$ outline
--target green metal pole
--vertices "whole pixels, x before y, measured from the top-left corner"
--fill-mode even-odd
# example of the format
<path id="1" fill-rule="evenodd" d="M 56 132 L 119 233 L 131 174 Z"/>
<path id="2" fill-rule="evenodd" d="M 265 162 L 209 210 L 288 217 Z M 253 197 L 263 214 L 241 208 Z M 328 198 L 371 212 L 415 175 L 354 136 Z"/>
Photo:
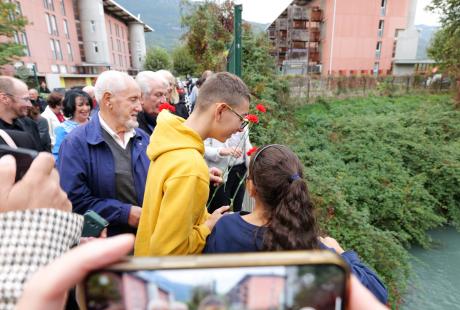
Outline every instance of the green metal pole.
<path id="1" fill-rule="evenodd" d="M 242 17 L 242 5 L 235 5 L 234 10 L 234 33 L 235 39 L 234 37 L 235 42 L 234 47 L 234 53 L 235 61 L 234 74 L 240 77 L 241 77 L 242 73 Z"/>
<path id="2" fill-rule="evenodd" d="M 38 90 L 40 86 L 39 83 L 37 74 L 35 64 L 32 67 L 33 74 L 34 76 L 34 80 L 36 85 L 36 89 Z"/>

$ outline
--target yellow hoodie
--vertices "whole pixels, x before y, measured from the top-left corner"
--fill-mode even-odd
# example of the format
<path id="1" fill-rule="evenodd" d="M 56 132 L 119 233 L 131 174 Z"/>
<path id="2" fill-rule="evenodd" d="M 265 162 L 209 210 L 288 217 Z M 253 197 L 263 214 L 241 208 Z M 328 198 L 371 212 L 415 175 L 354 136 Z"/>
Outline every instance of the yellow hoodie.
<path id="1" fill-rule="evenodd" d="M 157 117 L 157 125 L 150 139 L 150 143 L 147 149 L 147 154 L 151 161 L 147 178 L 141 216 L 135 243 L 135 256 L 172 255 L 181 255 L 201 253 L 210 232 L 209 228 L 204 224 L 210 215 L 205 208 L 209 193 L 209 175 L 208 168 L 204 159 L 204 144 L 198 133 L 183 125 L 184 119 L 163 110 Z"/>

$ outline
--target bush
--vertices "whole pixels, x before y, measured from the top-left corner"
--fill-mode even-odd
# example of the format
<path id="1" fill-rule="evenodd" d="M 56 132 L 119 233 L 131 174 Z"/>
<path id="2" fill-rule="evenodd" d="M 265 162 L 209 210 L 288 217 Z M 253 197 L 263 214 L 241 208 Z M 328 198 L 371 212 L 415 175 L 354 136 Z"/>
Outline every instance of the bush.
<path id="1" fill-rule="evenodd" d="M 356 250 L 365 262 L 378 272 L 389 289 L 392 305 L 396 306 L 404 294 L 410 270 L 407 248 L 416 243 L 428 248 L 430 241 L 426 231 L 447 223 L 453 224 L 460 228 L 460 124 L 460 111 L 454 109 L 448 95 L 432 95 L 430 96 L 376 97 L 330 101 L 320 98 L 317 104 L 299 106 L 287 104 L 282 105 L 267 101 L 274 109 L 268 112 L 259 126 L 255 126 L 251 133 L 251 139 L 254 144 L 280 143 L 289 145 L 303 162 L 307 179 L 323 230 L 337 239 L 344 247 Z"/>
<path id="2" fill-rule="evenodd" d="M 154 47 L 148 49 L 143 67 L 144 67 L 144 70 L 157 71 L 163 69 L 167 70 L 171 70 L 172 68 L 172 61 L 170 56 L 166 50 L 162 48 L 158 47 Z"/>

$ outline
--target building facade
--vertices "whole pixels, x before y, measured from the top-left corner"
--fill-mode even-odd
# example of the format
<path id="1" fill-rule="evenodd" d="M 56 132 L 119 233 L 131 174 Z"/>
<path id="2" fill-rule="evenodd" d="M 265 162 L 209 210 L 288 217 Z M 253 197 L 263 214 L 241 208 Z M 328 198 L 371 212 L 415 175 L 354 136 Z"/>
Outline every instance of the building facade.
<path id="1" fill-rule="evenodd" d="M 272 54 L 276 57 L 279 69 L 287 74 L 306 74 L 316 73 L 325 75 L 390 74 L 396 47 L 396 39 L 399 33 L 406 28 L 408 16 L 415 9 L 416 1 L 406 0 L 294 0 L 267 29 L 268 34 L 273 46 Z"/>
<path id="2" fill-rule="evenodd" d="M 99 73 L 109 69 L 124 71 L 134 74 L 141 69 L 146 52 L 144 33 L 154 30 L 113 0 L 13 0 L 20 13 L 28 19 L 29 23 L 25 28 L 25 32 L 15 36 L 14 40 L 25 46 L 25 57 L 16 63 L 15 67 L 25 66 L 37 75 L 40 80 L 45 80 L 50 88 L 67 88 L 92 84 Z"/>

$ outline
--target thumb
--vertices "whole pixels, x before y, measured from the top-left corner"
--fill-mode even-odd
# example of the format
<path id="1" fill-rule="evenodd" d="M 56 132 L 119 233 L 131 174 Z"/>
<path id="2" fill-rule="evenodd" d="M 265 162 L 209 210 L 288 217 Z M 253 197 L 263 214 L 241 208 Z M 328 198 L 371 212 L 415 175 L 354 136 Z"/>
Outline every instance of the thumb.
<path id="1" fill-rule="evenodd" d="M 16 161 L 14 157 L 10 155 L 6 155 L 0 158 L 0 192 L 2 195 L 2 200 L 5 200 L 6 196 L 3 196 L 4 193 L 9 193 L 10 190 L 14 184 L 16 175 Z"/>

